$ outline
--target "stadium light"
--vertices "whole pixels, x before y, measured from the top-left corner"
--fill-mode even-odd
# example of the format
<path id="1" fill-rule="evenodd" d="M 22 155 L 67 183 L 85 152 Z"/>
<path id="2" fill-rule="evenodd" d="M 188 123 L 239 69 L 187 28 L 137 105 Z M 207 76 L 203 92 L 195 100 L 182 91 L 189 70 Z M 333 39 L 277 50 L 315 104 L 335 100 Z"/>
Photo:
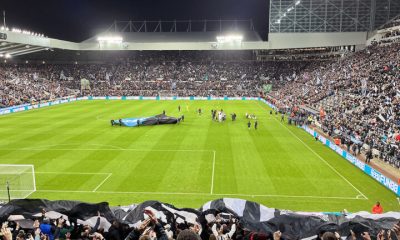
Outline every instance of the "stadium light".
<path id="1" fill-rule="evenodd" d="M 243 38 L 243 36 L 241 35 L 220 35 L 222 36 L 217 36 L 216 38 L 218 43 L 223 43 L 238 42 L 242 42 Z"/>
<path id="2" fill-rule="evenodd" d="M 283 12 L 283 13 L 278 20 L 275 21 L 275 24 L 280 24 L 282 19 L 283 18 L 287 17 L 287 14 L 294 10 L 298 4 L 299 5 L 301 2 L 301 0 L 297 0 L 294 5 L 293 5 L 286 9 L 287 10 Z"/>
<path id="3" fill-rule="evenodd" d="M 7 59 L 12 57 L 11 56 L 9 53 L 8 53 L 3 56 Z"/>
<path id="4" fill-rule="evenodd" d="M 17 28 L 13 28 L 12 27 L 11 32 L 16 33 L 27 35 L 42 37 L 46 37 L 47 38 L 44 34 L 35 33 L 35 32 L 28 30 L 24 30 Z M 3 30 L 9 31 L 11 30 L 7 27 L 2 26 L 0 29 Z"/>
<path id="5" fill-rule="evenodd" d="M 103 43 L 101 42 L 112 43 L 122 43 L 123 39 L 121 36 L 99 36 L 97 39 L 98 42 Z"/>

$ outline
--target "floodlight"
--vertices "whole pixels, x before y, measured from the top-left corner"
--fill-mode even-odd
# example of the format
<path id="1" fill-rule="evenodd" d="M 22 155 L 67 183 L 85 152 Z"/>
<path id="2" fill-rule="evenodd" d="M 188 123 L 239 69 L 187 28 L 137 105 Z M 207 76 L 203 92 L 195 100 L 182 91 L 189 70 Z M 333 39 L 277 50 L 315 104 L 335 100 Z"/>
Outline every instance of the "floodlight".
<path id="1" fill-rule="evenodd" d="M 296 6 L 300 4 L 302 2 L 299 0 L 295 3 Z"/>
<path id="2" fill-rule="evenodd" d="M 99 36 L 97 39 L 97 41 L 101 42 L 112 43 L 122 43 L 123 39 L 121 36 Z"/>
<path id="3" fill-rule="evenodd" d="M 11 55 L 8 53 L 3 56 L 6 58 L 11 58 Z"/>
<path id="4" fill-rule="evenodd" d="M 238 35 L 225 35 L 217 36 L 216 38 L 218 43 L 235 42 L 242 42 L 243 38 L 243 37 L 244 36 L 236 34 Z"/>

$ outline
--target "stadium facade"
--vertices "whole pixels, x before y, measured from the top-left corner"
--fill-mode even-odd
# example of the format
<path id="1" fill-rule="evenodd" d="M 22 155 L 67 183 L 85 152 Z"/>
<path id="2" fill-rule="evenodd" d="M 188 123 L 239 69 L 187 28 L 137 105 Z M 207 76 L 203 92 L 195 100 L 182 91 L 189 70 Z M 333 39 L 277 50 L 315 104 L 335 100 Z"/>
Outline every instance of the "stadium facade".
<path id="1" fill-rule="evenodd" d="M 367 42 L 375 37 L 377 28 L 400 14 L 400 2 L 395 0 L 270 0 L 270 13 L 268 41 L 263 41 L 255 30 L 251 20 L 207 20 L 195 21 L 191 20 L 183 21 L 115 21 L 107 30 L 79 43 L 50 38 L 39 35 L 32 35 L 1 28 L 0 51 L 0 56 L 19 56 L 39 51 L 55 49 L 78 51 L 105 51 L 170 50 L 267 50 L 330 47 L 349 48 L 353 50 L 362 49 L 366 46 Z M 233 33 L 242 37 L 239 41 L 217 41 L 218 36 L 225 36 Z M 117 42 L 99 41 L 101 36 L 119 36 L 121 41 Z"/>
<path id="2" fill-rule="evenodd" d="M 316 32 L 365 32 L 372 31 L 397 16 L 400 12 L 400 2 L 396 0 L 270 0 L 270 33 L 304 32 L 311 33 Z"/>

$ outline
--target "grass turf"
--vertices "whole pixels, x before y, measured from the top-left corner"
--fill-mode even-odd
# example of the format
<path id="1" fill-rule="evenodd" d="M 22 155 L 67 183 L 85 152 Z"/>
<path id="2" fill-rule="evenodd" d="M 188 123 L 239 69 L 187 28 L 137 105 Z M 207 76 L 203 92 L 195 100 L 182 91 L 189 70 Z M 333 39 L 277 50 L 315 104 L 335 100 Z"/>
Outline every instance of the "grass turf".
<path id="1" fill-rule="evenodd" d="M 385 211 L 400 209 L 395 195 L 326 147 L 299 128 L 280 123 L 280 116 L 270 115 L 268 106 L 258 101 L 111 101 L 92 100 L 77 102 L 8 115 L 0 117 L 0 164 L 31 164 L 35 165 L 37 190 L 29 198 L 66 199 L 94 202 L 107 201 L 112 205 L 124 205 L 149 200 L 158 200 L 174 204 L 179 207 L 199 207 L 208 200 L 226 197 L 240 198 L 258 202 L 276 208 L 309 211 L 340 211 L 345 208 L 350 211 L 370 210 L 375 201 L 381 201 Z M 177 125 L 165 125 L 134 128 L 110 126 L 110 119 L 159 115 L 164 109 L 169 116 L 185 115 L 185 122 Z M 211 109 L 222 109 L 228 114 L 228 121 L 221 123 L 211 121 Z M 247 129 L 246 112 L 257 114 L 259 130 Z M 239 118 L 233 123 L 229 116 L 234 111 Z M 203 109 L 203 115 L 196 114 L 198 107 Z M 182 113 L 178 113 L 178 105 L 182 106 Z"/>

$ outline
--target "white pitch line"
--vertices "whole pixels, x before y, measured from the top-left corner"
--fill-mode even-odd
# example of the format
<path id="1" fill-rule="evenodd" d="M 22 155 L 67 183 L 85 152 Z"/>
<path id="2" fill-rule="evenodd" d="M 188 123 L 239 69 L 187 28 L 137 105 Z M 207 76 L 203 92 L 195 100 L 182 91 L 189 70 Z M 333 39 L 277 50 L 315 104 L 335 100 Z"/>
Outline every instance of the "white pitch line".
<path id="1" fill-rule="evenodd" d="M 309 150 L 321 160 L 333 171 L 339 176 L 346 182 L 362 196 L 367 200 L 369 199 L 357 188 L 348 180 L 342 175 L 332 166 L 324 159 L 317 153 L 311 148 L 302 140 L 295 134 L 285 125 L 280 122 L 275 118 L 273 119 L 278 122 L 281 125 L 288 131 L 296 138 Z M 262 108 L 260 104 L 259 106 Z"/>
<path id="2" fill-rule="evenodd" d="M 96 192 L 96 190 L 97 190 L 109 179 L 112 175 L 112 173 L 109 173 L 107 177 L 91 192 Z"/>
<path id="3" fill-rule="evenodd" d="M 204 193 L 179 192 L 144 192 L 122 191 L 99 191 L 75 190 L 37 190 L 37 192 L 44 192 L 67 193 L 90 193 L 113 194 L 130 194 L 165 195 L 184 195 L 207 196 L 238 196 L 251 197 L 276 198 L 274 197 L 281 198 L 296 198 L 319 199 L 328 199 L 351 200 L 368 200 L 366 199 L 362 199 L 355 197 L 339 197 L 332 196 L 332 197 L 305 195 L 306 196 L 296 195 L 276 195 L 270 194 L 272 195 L 266 194 L 230 194 L 220 193 L 216 194 Z"/>
<path id="4" fill-rule="evenodd" d="M 214 149 L 213 153 L 213 157 L 212 170 L 211 185 L 210 195 L 211 194 L 213 194 L 214 184 L 215 167 L 216 153 L 216 152 Z"/>
<path id="5" fill-rule="evenodd" d="M 362 199 L 355 197 L 339 197 L 331 196 L 333 197 L 326 196 L 322 196 L 304 195 L 306 196 L 298 195 L 283 195 L 259 194 L 249 195 L 251 194 L 212 194 L 217 196 L 221 195 L 236 196 L 256 197 L 277 197 L 296 198 L 304 198 L 323 199 L 341 199 L 360 200 L 368 200 L 366 199 Z"/>
<path id="6" fill-rule="evenodd" d="M 323 158 L 311 148 L 303 141 L 296 135 L 286 126 L 280 122 L 275 118 L 274 119 L 287 129 L 290 133 L 294 136 L 308 149 L 313 153 L 333 171 L 345 181 L 361 195 L 367 200 L 369 199 L 356 187 L 347 179 Z"/>
<path id="7" fill-rule="evenodd" d="M 212 152 L 216 150 L 200 150 L 180 149 L 174 150 L 168 149 L 164 150 L 158 149 L 130 149 L 124 148 L 118 149 L 112 148 L 114 149 L 107 149 L 101 148 L 103 149 L 89 148 L 51 148 L 47 149 L 43 148 L 19 148 L 21 149 L 15 148 L 5 148 L 1 149 L 0 147 L 0 150 L 5 150 L 26 151 L 41 151 L 45 150 L 52 151 L 61 151 L 65 150 L 72 151 L 137 151 L 146 152 L 150 151 L 157 152 Z"/>
<path id="8" fill-rule="evenodd" d="M 40 172 L 36 172 L 34 173 L 41 174 L 56 174 L 73 175 L 108 175 L 113 173 L 100 173 L 92 172 L 94 173 L 88 172 L 44 172 L 38 171 Z"/>

